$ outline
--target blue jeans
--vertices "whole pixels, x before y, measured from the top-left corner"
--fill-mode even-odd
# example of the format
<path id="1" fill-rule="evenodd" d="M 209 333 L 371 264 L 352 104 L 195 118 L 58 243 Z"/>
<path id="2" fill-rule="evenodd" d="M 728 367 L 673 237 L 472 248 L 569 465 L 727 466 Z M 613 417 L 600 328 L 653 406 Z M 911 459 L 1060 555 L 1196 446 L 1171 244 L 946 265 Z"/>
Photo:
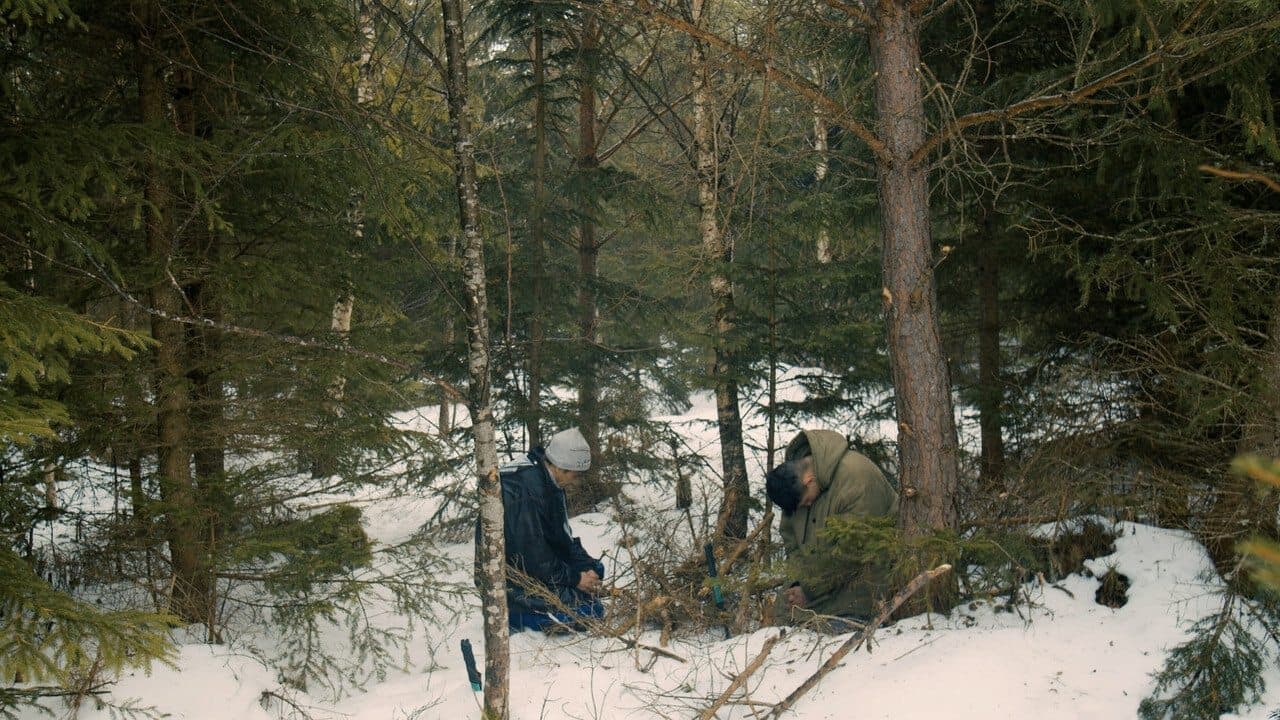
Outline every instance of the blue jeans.
<path id="1" fill-rule="evenodd" d="M 581 618 L 598 618 L 603 616 L 604 608 L 599 600 L 592 599 L 571 608 L 571 613 L 556 611 L 535 611 L 511 609 L 509 613 L 509 627 L 512 632 L 518 632 L 527 629 L 540 631 L 552 626 L 580 631 L 583 629 L 580 622 Z"/>

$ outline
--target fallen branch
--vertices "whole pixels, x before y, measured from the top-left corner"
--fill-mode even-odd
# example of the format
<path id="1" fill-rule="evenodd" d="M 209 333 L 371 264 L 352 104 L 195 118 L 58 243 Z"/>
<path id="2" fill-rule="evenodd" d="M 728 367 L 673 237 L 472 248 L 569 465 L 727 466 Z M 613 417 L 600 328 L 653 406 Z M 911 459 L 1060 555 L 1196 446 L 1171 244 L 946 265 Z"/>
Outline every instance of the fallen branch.
<path id="1" fill-rule="evenodd" d="M 687 659 L 666 649 L 642 643 L 635 640 L 623 638 L 616 638 L 619 642 L 623 643 L 626 649 L 634 649 L 645 650 L 666 658 L 675 660 L 682 663 L 686 663 Z"/>
<path id="2" fill-rule="evenodd" d="M 711 720 L 715 715 L 726 703 L 733 694 L 744 685 L 748 678 L 759 669 L 777 642 L 785 636 L 785 630 L 783 632 L 766 640 L 759 653 L 752 659 L 744 670 L 735 677 L 729 685 L 713 703 L 700 714 L 699 720 Z"/>
<path id="3" fill-rule="evenodd" d="M 933 569 L 922 572 L 911 581 L 881 611 L 865 628 L 845 642 L 823 665 L 800 686 L 784 699 L 772 707 L 766 718 L 777 718 L 793 706 L 795 702 L 815 686 L 828 674 L 837 667 L 842 659 L 852 651 L 856 649 L 908 599 L 927 584 L 952 569 L 948 563 Z"/>

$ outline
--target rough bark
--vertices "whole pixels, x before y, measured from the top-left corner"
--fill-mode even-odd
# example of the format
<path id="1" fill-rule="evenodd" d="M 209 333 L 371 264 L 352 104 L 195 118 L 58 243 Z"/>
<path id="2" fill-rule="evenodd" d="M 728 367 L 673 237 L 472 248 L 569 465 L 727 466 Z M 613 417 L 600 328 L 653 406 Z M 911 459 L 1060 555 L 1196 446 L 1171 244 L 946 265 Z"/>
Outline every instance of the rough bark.
<path id="1" fill-rule="evenodd" d="M 869 33 L 876 76 L 875 99 L 878 135 L 886 151 L 877 158 L 878 188 L 881 222 L 883 293 L 897 414 L 901 496 L 899 524 L 905 537 L 920 537 L 938 530 L 958 528 L 956 497 L 958 482 L 957 442 L 948 369 L 941 345 L 930 225 L 927 163 L 914 159 L 925 141 L 925 122 L 920 72 L 919 15 L 908 0 L 881 0 L 874 5 L 875 22 Z M 930 588 L 924 602 L 936 609 L 947 610 L 954 601 L 954 577 L 949 575 L 945 582 Z M 921 564 L 933 564 L 938 558 L 921 558 Z"/>
<path id="2" fill-rule="evenodd" d="M 499 480 L 490 383 L 490 356 L 483 238 L 479 226 L 480 209 L 470 115 L 463 18 L 463 0 L 442 0 L 447 75 L 445 82 L 454 147 L 454 174 L 464 246 L 464 273 L 468 325 L 468 364 L 469 374 L 468 403 L 472 418 L 478 486 L 481 539 L 477 548 L 478 570 L 477 577 L 484 621 L 485 657 L 484 716 L 489 720 L 505 720 L 508 716 L 508 690 L 509 658 L 502 500 Z"/>
<path id="3" fill-rule="evenodd" d="M 200 512 L 191 475 L 189 392 L 185 363 L 185 329 L 156 313 L 151 318 L 151 334 L 157 344 L 154 353 L 153 378 L 156 413 L 157 456 L 156 474 L 164 511 L 164 523 L 174 578 L 174 588 L 170 609 L 185 620 L 211 624 L 211 584 L 199 526 Z M 185 313 L 181 291 L 170 276 L 174 236 L 170 221 L 171 193 L 158 158 L 149 151 L 144 166 L 144 198 L 147 204 L 144 225 L 148 256 L 156 271 L 149 292 L 150 306 L 171 318 Z M 157 52 L 158 9 L 154 0 L 137 0 L 133 10 L 140 24 L 137 42 L 140 121 L 153 130 L 167 125 L 165 71 Z"/>
<path id="4" fill-rule="evenodd" d="M 51 460 L 45 462 L 43 470 L 44 495 L 45 499 L 46 509 L 53 512 L 59 508 L 59 502 L 57 489 L 58 471 L 59 471 L 57 463 Z"/>
<path id="5" fill-rule="evenodd" d="M 989 491 L 998 492 L 1002 485 L 1005 461 L 1002 428 L 1003 393 L 1000 343 L 999 270 L 996 240 L 993 235 L 992 210 L 988 207 L 983 207 L 980 226 L 983 235 L 978 241 L 979 266 L 978 281 L 979 307 L 979 379 L 979 397 L 981 452 L 981 485 Z"/>
<path id="6" fill-rule="evenodd" d="M 441 437 L 448 437 L 453 429 L 455 407 L 453 398 L 446 392 L 442 390 L 440 394 L 440 402 L 438 414 L 438 430 Z M 443 322 L 444 326 L 442 334 L 443 347 L 451 349 L 456 339 L 456 319 L 452 312 L 446 314 Z M 445 249 L 449 258 L 455 258 L 458 251 L 458 235 L 450 234 L 447 241 Z"/>
<path id="7" fill-rule="evenodd" d="M 727 538 L 742 538 L 747 532 L 747 502 L 749 494 L 742 438 L 742 428 L 731 343 L 736 321 L 733 286 L 728 272 L 734 258 L 732 237 L 720 228 L 718 221 L 718 170 L 714 103 L 710 65 L 705 44 L 695 39 L 693 46 L 693 67 L 696 74 L 693 96 L 694 114 L 694 138 L 699 210 L 699 233 L 703 249 L 712 265 L 710 286 L 714 313 L 712 333 L 714 352 L 711 374 L 715 385 L 719 436 L 722 456 L 723 496 L 717 527 Z M 704 25 L 706 0 L 693 0 L 693 25 Z"/>
<path id="8" fill-rule="evenodd" d="M 527 406 L 524 414 L 530 447 L 542 445 L 541 432 L 543 365 L 543 354 L 545 339 L 546 278 L 545 274 L 546 258 L 545 219 L 547 203 L 546 177 L 547 157 L 547 113 L 544 35 L 543 19 L 540 9 L 535 5 L 533 11 L 533 38 L 531 54 L 534 88 L 533 129 L 534 135 L 533 170 L 533 205 L 531 209 L 529 246 L 532 313 L 530 318 L 529 345 L 527 360 Z"/>
<path id="9" fill-rule="evenodd" d="M 578 301 L 579 348 L 577 381 L 579 426 L 592 450 L 592 468 L 584 479 L 583 502 L 593 504 L 605 498 L 610 493 L 601 484 L 600 463 L 599 396 L 598 377 L 599 311 L 596 290 L 599 252 L 593 204 L 590 199 L 587 182 L 579 182 L 580 192 L 577 204 L 580 218 L 578 229 L 578 254 L 579 258 Z M 584 179 L 592 177 L 598 167 L 597 115 L 594 67 L 599 35 L 597 19 L 592 12 L 584 12 L 577 57 L 579 80 L 577 171 Z"/>

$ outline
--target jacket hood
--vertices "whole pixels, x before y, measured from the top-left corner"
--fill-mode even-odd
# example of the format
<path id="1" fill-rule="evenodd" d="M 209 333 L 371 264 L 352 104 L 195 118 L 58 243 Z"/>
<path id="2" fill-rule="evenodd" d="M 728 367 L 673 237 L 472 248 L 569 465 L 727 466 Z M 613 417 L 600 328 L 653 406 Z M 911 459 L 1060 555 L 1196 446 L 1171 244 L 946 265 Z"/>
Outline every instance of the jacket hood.
<path id="1" fill-rule="evenodd" d="M 849 447 L 845 436 L 835 431 L 822 429 L 803 430 L 794 437 L 788 445 L 785 455 L 785 460 L 793 460 L 812 454 L 817 482 L 824 491 L 829 488 L 841 459 Z"/>

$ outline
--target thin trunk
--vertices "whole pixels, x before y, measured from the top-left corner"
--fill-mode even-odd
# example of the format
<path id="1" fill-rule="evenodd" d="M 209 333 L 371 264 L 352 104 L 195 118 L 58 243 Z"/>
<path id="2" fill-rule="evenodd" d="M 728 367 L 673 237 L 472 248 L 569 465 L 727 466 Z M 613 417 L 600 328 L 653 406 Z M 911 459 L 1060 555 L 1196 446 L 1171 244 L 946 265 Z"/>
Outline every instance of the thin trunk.
<path id="1" fill-rule="evenodd" d="M 717 525 L 726 538 L 743 538 L 747 532 L 747 503 L 749 495 L 742 438 L 742 429 L 730 336 L 734 331 L 736 320 L 733 287 L 728 273 L 733 260 L 733 241 L 729 234 L 721 230 L 718 223 L 718 178 L 716 134 L 710 63 L 703 43 L 695 41 L 693 45 L 693 65 L 697 75 L 693 94 L 694 114 L 694 137 L 700 218 L 699 231 L 704 251 L 712 262 L 711 293 L 714 310 L 713 344 L 714 358 L 711 373 L 715 386 L 723 475 L 723 499 Z M 694 25 L 703 25 L 706 0 L 694 0 L 692 9 Z"/>
<path id="2" fill-rule="evenodd" d="M 140 544 L 144 543 L 149 547 L 151 543 L 150 538 L 150 523 L 148 515 L 148 502 L 145 491 L 142 470 L 142 460 L 135 451 L 128 460 L 128 467 L 130 482 L 130 501 L 132 508 L 134 524 L 134 533 Z"/>
<path id="3" fill-rule="evenodd" d="M 191 476 L 189 397 L 185 365 L 185 330 L 181 325 L 154 314 L 151 318 L 151 334 L 157 344 L 154 353 L 154 394 L 156 406 L 157 474 L 174 577 L 172 611 L 190 622 L 210 622 L 210 581 L 200 525 L 201 514 Z M 174 238 L 169 218 L 171 194 L 163 176 L 162 165 L 152 152 L 148 154 L 144 168 L 144 198 L 147 204 L 144 227 L 149 257 L 157 272 L 149 296 L 151 307 L 171 317 L 184 314 L 182 294 L 169 278 Z M 156 130 L 167 126 L 165 75 L 155 48 L 159 11 L 154 0 L 137 0 L 134 13 L 141 23 L 138 41 L 139 106 L 141 123 Z"/>
<path id="4" fill-rule="evenodd" d="M 442 389 L 440 393 L 440 403 L 438 415 L 438 429 L 440 437 L 446 437 L 450 435 L 453 426 L 454 414 L 454 403 L 448 394 Z M 456 324 L 455 315 L 451 312 L 447 312 L 443 321 L 443 346 L 451 352 L 456 338 Z M 449 258 L 455 258 L 458 251 L 458 236 L 450 232 L 445 249 Z"/>
<path id="5" fill-rule="evenodd" d="M 768 237 L 769 298 L 768 319 L 768 355 L 769 359 L 767 439 L 766 446 L 766 470 L 773 468 L 776 462 L 777 418 L 778 334 L 777 306 L 778 302 L 777 279 L 777 260 L 774 234 L 770 233 Z M 771 545 L 771 523 L 765 526 L 759 547 L 762 554 Z M 766 495 L 765 517 L 771 516 L 774 506 L 772 498 Z"/>
<path id="6" fill-rule="evenodd" d="M 374 82 L 373 53 L 376 37 L 371 3 L 360 0 L 357 4 L 358 47 L 359 51 L 356 63 L 356 83 L 354 96 L 357 112 L 362 112 L 373 98 L 375 86 Z M 330 330 L 339 343 L 345 344 L 350 336 L 355 301 L 352 280 L 346 279 L 331 310 Z M 337 473 L 337 459 L 333 449 L 324 438 L 311 451 L 311 473 L 313 477 L 323 477 Z M 353 247 L 357 249 L 362 246 L 366 230 L 364 199 L 360 192 L 352 192 L 348 213 L 348 223 L 352 229 Z M 347 378 L 340 374 L 331 381 L 327 390 L 328 398 L 324 412 L 332 419 L 341 418 Z"/>
<path id="7" fill-rule="evenodd" d="M 907 537 L 925 536 L 936 530 L 958 528 L 956 496 L 958 481 L 957 443 L 948 370 L 941 346 L 930 226 L 927 165 L 910 161 L 924 141 L 925 123 L 920 73 L 919 18 L 907 0 L 882 0 L 875 4 L 875 24 L 870 31 L 873 62 L 877 78 L 875 93 L 877 131 L 889 157 L 878 159 L 878 186 L 882 228 L 882 257 L 888 337 L 897 410 L 901 489 L 900 526 Z M 947 597 L 931 591 L 936 601 L 947 604 Z"/>
<path id="8" fill-rule="evenodd" d="M 989 206 L 982 209 L 981 229 L 983 237 L 978 241 L 979 264 L 978 283 L 979 305 L 979 397 L 981 452 L 981 484 L 993 496 L 1001 490 L 1005 463 L 1002 430 L 1002 399 L 999 297 L 999 271 L 996 242 L 992 232 L 992 211 Z"/>
<path id="9" fill-rule="evenodd" d="M 688 509 L 692 507 L 693 496 L 692 491 L 692 481 L 688 474 L 683 471 L 684 465 L 680 451 L 680 439 L 674 432 L 667 438 L 671 450 L 672 460 L 676 475 L 676 509 Z"/>
<path id="10" fill-rule="evenodd" d="M 978 229 L 979 295 L 979 400 L 981 449 L 980 484 L 988 498 L 996 498 L 1002 490 L 1005 461 L 1002 429 L 1003 421 L 1003 394 L 1000 337 L 1001 333 L 999 299 L 1000 280 L 998 250 L 1000 244 L 995 235 L 995 217 L 994 198 L 985 197 L 980 200 Z M 996 21 L 994 0 L 980 0 L 973 5 L 980 34 L 992 32 Z M 989 83 L 996 80 L 998 68 L 988 57 L 985 73 Z M 980 152 L 989 153 L 996 149 L 980 146 Z"/>
<path id="11" fill-rule="evenodd" d="M 545 276 L 546 254 L 545 237 L 547 141 L 546 136 L 547 131 L 545 59 L 543 19 L 540 9 L 535 6 L 533 12 L 533 44 L 531 54 L 534 86 L 534 102 L 533 203 L 530 221 L 530 273 L 532 306 L 528 363 L 526 423 L 529 446 L 541 446 L 542 357 L 545 334 L 546 281 Z"/>
<path id="12" fill-rule="evenodd" d="M 599 338 L 599 312 L 596 291 L 599 251 L 593 205 L 588 189 L 599 165 L 596 131 L 595 55 L 599 33 L 596 15 L 585 11 L 578 50 L 579 88 L 578 120 L 579 138 L 576 162 L 580 177 L 578 245 L 579 266 L 578 289 L 579 350 L 578 363 L 578 423 L 592 451 L 593 458 L 592 467 L 584 481 L 584 500 L 593 504 L 611 493 L 602 487 L 599 469 L 600 462 L 599 395 L 597 364 Z"/>
<path id="13" fill-rule="evenodd" d="M 53 517 L 52 511 L 57 510 L 59 506 L 57 489 L 58 467 L 56 463 L 52 460 L 44 462 L 43 474 L 44 492 L 46 507 L 50 512 L 49 517 L 51 521 Z"/>
<path id="14" fill-rule="evenodd" d="M 814 172 L 815 188 L 820 190 L 829 170 L 828 145 L 828 129 L 826 120 L 819 107 L 815 105 L 813 111 L 814 150 L 816 157 L 816 163 Z M 821 264 L 829 264 L 833 259 L 833 252 L 831 246 L 829 228 L 824 214 L 820 220 L 821 226 L 818 232 L 816 247 L 816 259 Z M 822 83 L 822 72 L 820 68 L 814 68 L 814 80 L 820 87 Z"/>
<path id="15" fill-rule="evenodd" d="M 505 720 L 508 716 L 508 690 L 509 658 L 502 503 L 490 392 L 490 358 L 483 237 L 479 225 L 479 202 L 469 104 L 463 18 L 463 0 L 442 0 L 447 69 L 446 86 L 455 157 L 455 180 L 465 252 L 464 267 L 469 342 L 468 363 L 470 379 L 468 402 L 472 417 L 478 485 L 481 540 L 477 548 L 478 582 L 484 620 L 485 656 L 484 717 L 490 720 Z"/>

